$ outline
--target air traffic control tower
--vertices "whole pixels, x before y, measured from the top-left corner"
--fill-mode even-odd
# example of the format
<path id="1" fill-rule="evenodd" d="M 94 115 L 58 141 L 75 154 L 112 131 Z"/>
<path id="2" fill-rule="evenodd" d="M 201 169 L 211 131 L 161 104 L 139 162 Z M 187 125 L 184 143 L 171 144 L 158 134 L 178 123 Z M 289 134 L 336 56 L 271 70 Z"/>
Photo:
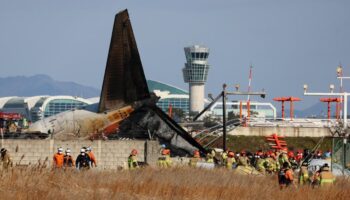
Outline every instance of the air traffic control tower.
<path id="1" fill-rule="evenodd" d="M 190 113 L 198 113 L 204 109 L 204 86 L 207 79 L 208 72 L 209 66 L 207 59 L 209 55 L 209 48 L 199 45 L 195 45 L 193 46 L 185 47 L 184 49 L 187 62 L 183 69 L 183 73 L 184 81 L 189 84 L 190 103 L 189 108 Z"/>

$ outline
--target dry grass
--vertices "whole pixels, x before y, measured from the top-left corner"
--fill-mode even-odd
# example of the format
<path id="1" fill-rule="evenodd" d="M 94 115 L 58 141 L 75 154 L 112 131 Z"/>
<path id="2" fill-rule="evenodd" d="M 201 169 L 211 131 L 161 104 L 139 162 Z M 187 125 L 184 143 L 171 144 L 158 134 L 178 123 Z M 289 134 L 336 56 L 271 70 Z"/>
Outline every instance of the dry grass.
<path id="1" fill-rule="evenodd" d="M 148 168 L 139 170 L 129 171 L 101 171 L 93 170 L 84 172 L 70 171 L 50 171 L 46 169 L 34 168 L 30 169 L 13 169 L 7 172 L 0 172 L 1 179 L 0 184 L 1 199 L 192 199 L 284 199 L 350 199 L 350 180 L 340 179 L 333 187 L 313 189 L 307 186 L 296 188 L 289 188 L 281 191 L 278 187 L 276 177 L 272 176 L 246 176 L 235 174 L 231 171 L 221 169 L 213 170 L 206 170 L 186 168 L 177 168 L 165 170 Z"/>

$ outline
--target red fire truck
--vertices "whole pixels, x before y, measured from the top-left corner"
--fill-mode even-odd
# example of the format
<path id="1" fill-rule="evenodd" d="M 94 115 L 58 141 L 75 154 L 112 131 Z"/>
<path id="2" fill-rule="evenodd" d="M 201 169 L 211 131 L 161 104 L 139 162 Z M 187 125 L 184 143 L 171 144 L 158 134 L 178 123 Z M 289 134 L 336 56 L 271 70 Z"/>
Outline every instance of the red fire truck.
<path id="1" fill-rule="evenodd" d="M 20 132 L 18 122 L 23 119 L 22 118 L 21 114 L 17 113 L 10 113 L 0 112 L 0 134 L 11 132 L 13 133 L 16 132 Z"/>

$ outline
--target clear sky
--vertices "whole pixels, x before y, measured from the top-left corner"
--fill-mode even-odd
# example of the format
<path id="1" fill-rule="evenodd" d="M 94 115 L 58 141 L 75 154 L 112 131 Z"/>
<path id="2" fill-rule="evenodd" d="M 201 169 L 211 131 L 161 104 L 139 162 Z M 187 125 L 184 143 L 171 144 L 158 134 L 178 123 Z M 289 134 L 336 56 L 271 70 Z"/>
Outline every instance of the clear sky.
<path id="1" fill-rule="evenodd" d="M 1 77 L 20 75 L 46 74 L 57 80 L 72 81 L 97 88 L 101 87 L 115 13 L 123 9 L 128 8 L 147 79 L 154 79 L 186 89 L 189 87 L 183 82 L 182 71 L 185 60 L 183 47 L 192 44 L 204 44 L 210 48 L 209 62 L 211 66 L 206 87 L 206 93 L 218 94 L 224 81 L 233 90 L 234 83 L 240 83 L 242 90 L 247 90 L 249 65 L 254 64 L 253 73 L 252 90 L 264 89 L 268 92 L 268 100 L 277 96 L 300 96 L 305 102 L 296 104 L 296 108 L 305 108 L 317 102 L 315 98 L 302 96 L 302 85 L 307 82 L 311 91 L 328 91 L 329 83 L 340 84 L 336 79 L 336 66 L 341 62 L 344 67 L 344 75 L 350 75 L 350 0 L 227 0 L 179 0 L 175 1 L 153 0 L 105 0 L 101 1 L 93 0 L 0 0 L 0 63 Z M 350 82 L 344 85 L 350 90 Z"/>

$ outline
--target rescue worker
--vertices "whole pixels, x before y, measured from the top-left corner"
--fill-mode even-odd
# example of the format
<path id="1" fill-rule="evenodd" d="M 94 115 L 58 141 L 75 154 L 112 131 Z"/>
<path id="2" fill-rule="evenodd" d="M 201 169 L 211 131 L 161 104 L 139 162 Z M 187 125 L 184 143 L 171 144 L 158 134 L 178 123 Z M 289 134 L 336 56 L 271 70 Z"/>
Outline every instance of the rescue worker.
<path id="1" fill-rule="evenodd" d="M 207 153 L 206 158 L 206 162 L 210 163 L 214 163 L 214 160 L 216 153 L 214 149 L 211 150 L 211 151 Z"/>
<path id="2" fill-rule="evenodd" d="M 312 155 L 309 149 L 304 149 L 303 157 L 304 161 L 304 162 L 308 162 L 309 164 L 309 161 L 312 157 Z"/>
<path id="3" fill-rule="evenodd" d="M 193 153 L 193 157 L 191 158 L 189 162 L 189 166 L 194 167 L 196 167 L 197 163 L 197 162 L 201 161 L 200 152 L 197 150 L 196 149 Z"/>
<path id="4" fill-rule="evenodd" d="M 246 167 L 248 166 L 248 161 L 249 163 L 248 158 L 246 155 L 245 151 L 242 151 L 239 158 L 238 162 L 238 166 L 239 165 Z"/>
<path id="5" fill-rule="evenodd" d="M 299 184 L 302 185 L 309 184 L 310 180 L 309 178 L 308 165 L 306 162 L 303 162 L 301 168 L 300 167 L 299 178 Z"/>
<path id="6" fill-rule="evenodd" d="M 92 151 L 92 147 L 90 146 L 86 148 L 87 153 L 91 161 L 91 167 L 97 167 L 97 162 L 93 152 Z"/>
<path id="7" fill-rule="evenodd" d="M 166 149 L 166 148 L 162 150 L 161 155 L 158 159 L 158 166 L 162 168 L 166 168 L 171 167 L 172 162 L 171 160 L 170 153 L 170 149 Z"/>
<path id="8" fill-rule="evenodd" d="M 76 168 L 79 170 L 87 170 L 91 168 L 91 162 L 90 158 L 87 154 L 85 149 L 83 147 L 80 151 L 80 154 L 77 156 L 76 161 Z"/>
<path id="9" fill-rule="evenodd" d="M 284 163 L 287 162 L 290 168 L 291 166 L 291 165 L 288 158 L 287 153 L 288 149 L 286 148 L 282 148 L 279 155 L 278 159 L 278 163 L 279 161 L 280 166 L 283 166 Z"/>
<path id="10" fill-rule="evenodd" d="M 272 173 L 277 171 L 277 164 L 276 160 L 272 157 L 272 152 L 271 154 L 267 154 L 267 157 L 265 159 L 265 165 L 264 165 L 266 170 L 268 173 Z"/>
<path id="11" fill-rule="evenodd" d="M 288 162 L 284 162 L 281 169 L 280 170 L 278 174 L 278 179 L 280 187 L 280 189 L 282 189 L 291 185 L 291 183 L 292 185 L 294 180 L 293 173 L 292 169 L 289 167 L 289 163 Z"/>
<path id="12" fill-rule="evenodd" d="M 1 148 L 0 152 L 1 154 L 2 169 L 4 170 L 8 170 L 9 167 L 12 167 L 12 160 L 6 148 Z"/>
<path id="13" fill-rule="evenodd" d="M 320 177 L 319 175 L 320 179 L 320 185 L 323 186 L 328 185 L 332 185 L 334 183 L 335 179 L 334 175 L 332 173 L 330 170 L 330 169 L 327 163 L 321 168 Z"/>
<path id="14" fill-rule="evenodd" d="M 63 149 L 64 148 L 60 147 L 57 149 L 57 153 L 54 154 L 53 159 L 53 167 L 57 169 L 58 168 L 62 168 L 63 166 L 64 160 Z"/>
<path id="15" fill-rule="evenodd" d="M 266 170 L 265 169 L 265 161 L 266 163 L 265 159 L 264 159 L 258 155 L 257 156 L 256 165 L 256 169 L 260 172 L 264 174 L 265 174 Z"/>
<path id="16" fill-rule="evenodd" d="M 75 166 L 74 160 L 72 156 L 71 155 L 71 151 L 68 147 L 65 152 L 63 164 L 64 168 L 70 168 Z"/>
<path id="17" fill-rule="evenodd" d="M 229 151 L 227 155 L 226 164 L 227 169 L 233 169 L 233 167 L 236 162 L 235 158 L 233 157 L 235 156 L 233 151 Z"/>
<path id="18" fill-rule="evenodd" d="M 295 160 L 299 163 L 300 163 L 303 158 L 303 154 L 302 150 L 298 150 L 297 153 Z"/>
<path id="19" fill-rule="evenodd" d="M 322 152 L 323 151 L 319 150 L 315 153 L 315 158 L 317 159 L 321 159 L 322 157 Z"/>
<path id="20" fill-rule="evenodd" d="M 225 151 L 221 153 L 221 160 L 222 160 L 221 164 L 224 166 L 226 166 L 227 165 L 228 151 Z"/>
<path id="21" fill-rule="evenodd" d="M 136 149 L 133 149 L 130 154 L 128 158 L 128 165 L 129 169 L 135 169 L 139 168 L 138 162 L 137 159 L 137 155 L 138 153 Z"/>

